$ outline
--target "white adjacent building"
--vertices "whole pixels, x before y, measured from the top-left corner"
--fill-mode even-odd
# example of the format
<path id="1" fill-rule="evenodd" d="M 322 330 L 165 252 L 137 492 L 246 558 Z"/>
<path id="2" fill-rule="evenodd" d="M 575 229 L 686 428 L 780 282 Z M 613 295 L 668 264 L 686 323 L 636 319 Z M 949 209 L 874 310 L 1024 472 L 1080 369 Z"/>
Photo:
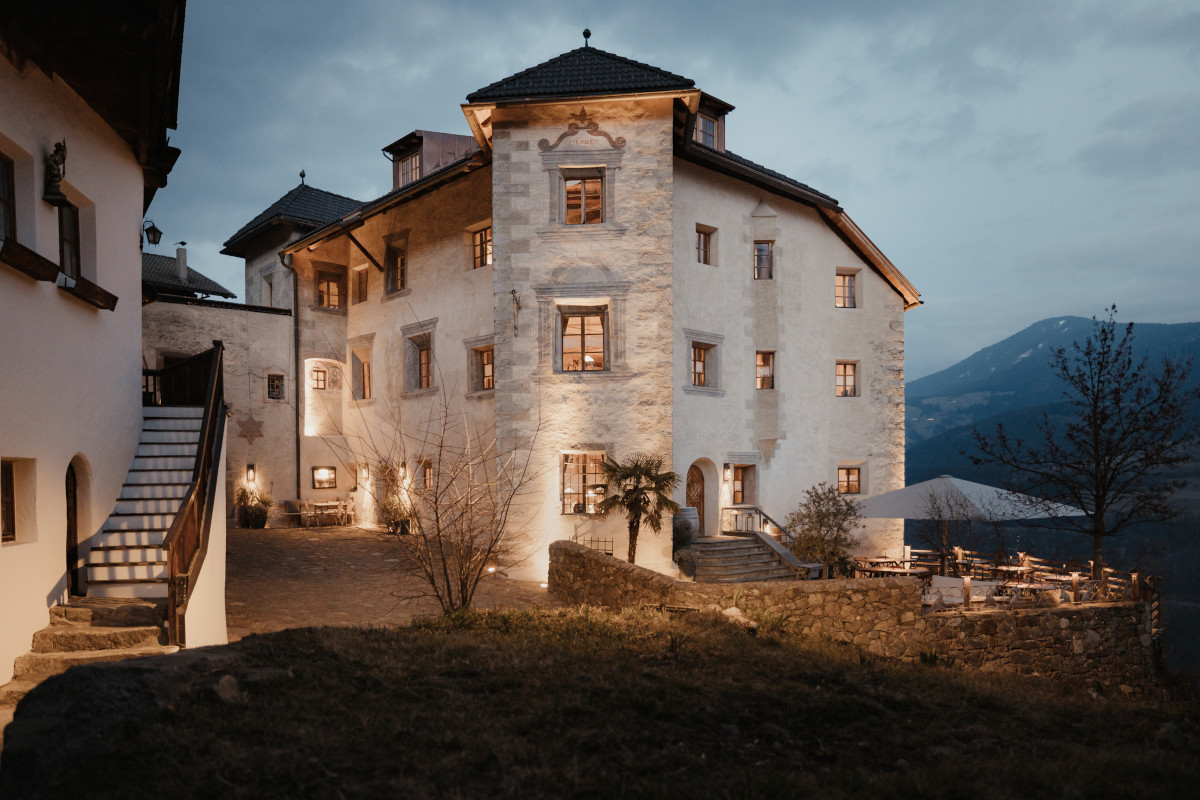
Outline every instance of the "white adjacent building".
<path id="1" fill-rule="evenodd" d="M 695 508 L 705 536 L 736 526 L 740 512 L 760 508 L 778 520 L 795 508 L 804 490 L 823 481 L 864 496 L 903 486 L 903 314 L 920 295 L 830 196 L 732 153 L 725 140 L 725 117 L 734 107 L 704 93 L 685 77 L 585 46 L 473 92 L 462 107 L 471 137 L 416 131 L 384 149 L 394 163 L 392 191 L 294 238 L 247 272 L 247 283 L 295 286 L 301 495 L 317 499 L 354 493 L 361 515 L 369 516 L 374 454 L 365 442 L 396 424 L 411 429 L 446 404 L 513 446 L 535 436 L 536 487 L 518 515 L 529 537 L 529 555 L 516 574 L 545 579 L 550 541 L 572 539 L 625 553 L 624 519 L 597 520 L 592 513 L 599 458 L 658 453 L 682 477 L 676 501 Z M 638 563 L 672 573 L 670 537 L 641 536 Z M 871 521 L 864 550 L 895 546 L 903 539 L 898 522 Z M 406 473 L 419 476 L 424 456 L 413 451 Z M 233 252 L 249 248 L 241 231 Z"/>

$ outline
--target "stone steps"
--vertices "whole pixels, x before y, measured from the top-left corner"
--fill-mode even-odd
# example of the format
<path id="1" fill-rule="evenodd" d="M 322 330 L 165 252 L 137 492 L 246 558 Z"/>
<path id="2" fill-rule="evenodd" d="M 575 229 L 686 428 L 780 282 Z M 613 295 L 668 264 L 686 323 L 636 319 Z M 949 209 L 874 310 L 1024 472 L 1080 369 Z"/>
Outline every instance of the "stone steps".
<path id="1" fill-rule="evenodd" d="M 165 643 L 161 627 L 151 626 L 128 627 L 124 626 L 113 627 L 64 625 L 51 624 L 48 628 L 35 632 L 32 644 L 32 652 L 42 654 L 124 649 L 157 646 Z"/>
<path id="2" fill-rule="evenodd" d="M 767 546 L 755 538 L 741 537 L 710 537 L 696 540 L 690 545 L 696 553 L 695 581 L 705 583 L 732 583 L 795 579 L 796 571 Z"/>

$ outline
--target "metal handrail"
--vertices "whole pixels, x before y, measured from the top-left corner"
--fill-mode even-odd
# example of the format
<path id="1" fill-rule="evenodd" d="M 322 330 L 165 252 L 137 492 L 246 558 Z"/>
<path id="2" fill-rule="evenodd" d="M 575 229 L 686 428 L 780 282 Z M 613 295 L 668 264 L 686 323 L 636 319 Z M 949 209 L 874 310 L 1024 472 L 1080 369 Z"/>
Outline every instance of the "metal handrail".
<path id="1" fill-rule="evenodd" d="M 186 376 L 168 391 L 165 381 L 161 400 L 166 404 L 177 404 L 181 397 L 192 397 L 195 375 L 193 362 L 206 363 L 207 371 L 203 401 L 204 412 L 196 462 L 191 482 L 163 543 L 168 565 L 168 632 L 171 645 L 186 646 L 186 613 L 189 597 L 206 555 L 215 493 L 215 477 L 219 472 L 226 409 L 223 397 L 223 343 L 216 339 L 211 350 L 162 371 L 184 368 L 179 374 Z"/>

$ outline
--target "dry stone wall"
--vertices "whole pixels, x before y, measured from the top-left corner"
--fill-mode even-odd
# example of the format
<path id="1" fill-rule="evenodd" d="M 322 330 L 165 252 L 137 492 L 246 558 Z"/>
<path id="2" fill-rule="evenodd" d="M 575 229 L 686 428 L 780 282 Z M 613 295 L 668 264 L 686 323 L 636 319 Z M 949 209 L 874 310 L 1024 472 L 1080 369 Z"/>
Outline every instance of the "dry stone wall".
<path id="1" fill-rule="evenodd" d="M 1161 676 L 1146 603 L 1091 604 L 1014 610 L 990 608 L 932 613 L 922 611 L 922 583 L 917 578 L 880 578 L 820 581 L 783 581 L 734 584 L 702 584 L 680 581 L 566 541 L 557 541 L 550 548 L 549 591 L 563 601 L 617 608 L 649 605 L 719 611 L 736 605 L 749 615 L 762 611 L 786 614 L 802 633 L 848 643 L 876 655 L 914 661 L 929 653 L 978 669 L 1054 678 L 1080 684 L 1095 684 L 1128 692 L 1140 692 L 1160 685 Z"/>

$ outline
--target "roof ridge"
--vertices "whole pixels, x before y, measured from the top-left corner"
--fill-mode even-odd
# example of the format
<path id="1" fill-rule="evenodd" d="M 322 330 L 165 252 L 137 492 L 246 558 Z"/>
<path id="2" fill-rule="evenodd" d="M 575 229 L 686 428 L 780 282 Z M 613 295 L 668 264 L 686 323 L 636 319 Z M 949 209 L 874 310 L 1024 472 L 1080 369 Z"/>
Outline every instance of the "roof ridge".
<path id="1" fill-rule="evenodd" d="M 677 84 L 676 88 L 694 88 L 695 81 L 656 66 L 597 48 L 586 45 L 555 56 L 541 63 L 527 68 L 492 83 L 467 95 L 467 102 L 488 99 L 489 95 L 501 90 L 506 85 L 520 85 L 524 80 L 538 77 L 538 72 L 552 71 L 561 66 L 567 66 L 571 60 L 583 56 L 597 56 L 612 62 L 646 72 L 650 73 L 660 81 Z M 542 95 L 547 94 L 546 90 L 530 92 L 518 89 L 513 91 L 515 97 L 527 94 Z M 622 81 L 618 80 L 614 92 L 618 93 L 637 87 L 630 85 L 621 85 Z M 587 93 L 596 93 L 600 88 L 583 90 Z M 572 86 L 563 87 L 565 92 L 572 92 Z"/>

